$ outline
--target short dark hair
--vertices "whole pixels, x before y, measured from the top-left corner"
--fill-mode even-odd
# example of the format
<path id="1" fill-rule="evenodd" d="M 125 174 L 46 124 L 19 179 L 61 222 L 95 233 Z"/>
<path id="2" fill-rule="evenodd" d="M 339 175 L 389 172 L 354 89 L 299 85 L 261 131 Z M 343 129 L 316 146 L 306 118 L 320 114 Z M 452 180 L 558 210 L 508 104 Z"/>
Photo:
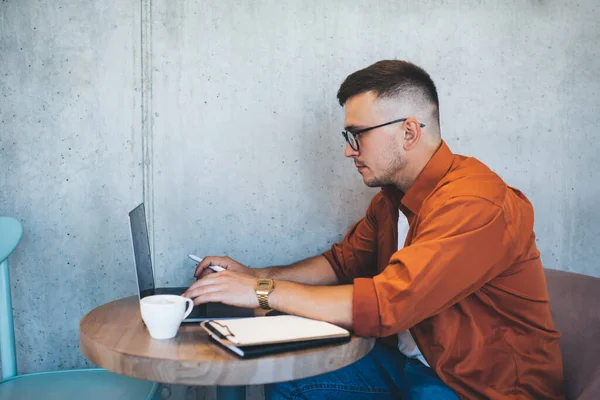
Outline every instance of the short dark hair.
<path id="1" fill-rule="evenodd" d="M 425 99 L 436 106 L 436 113 L 439 120 L 439 103 L 437 91 L 434 82 L 426 71 L 416 65 L 406 61 L 398 60 L 383 60 L 369 66 L 353 73 L 346 78 L 338 90 L 337 96 L 339 103 L 343 106 L 350 97 L 370 91 L 374 91 L 378 97 L 392 97 L 400 95 L 405 92 L 416 92 Z"/>

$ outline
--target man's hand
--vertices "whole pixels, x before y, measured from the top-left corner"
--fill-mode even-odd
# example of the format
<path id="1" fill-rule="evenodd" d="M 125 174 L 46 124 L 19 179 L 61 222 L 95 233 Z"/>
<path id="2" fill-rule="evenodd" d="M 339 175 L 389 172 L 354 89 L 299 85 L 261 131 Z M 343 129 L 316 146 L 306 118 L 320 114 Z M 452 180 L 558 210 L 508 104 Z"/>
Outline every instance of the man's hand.
<path id="1" fill-rule="evenodd" d="M 237 268 L 241 267 L 251 269 L 226 257 L 213 257 L 213 259 L 227 259 L 235 264 L 229 264 L 225 265 L 220 263 L 206 264 L 202 269 L 209 265 L 220 265 L 227 270 L 216 273 L 211 273 L 204 276 L 191 285 L 182 296 L 192 298 L 195 305 L 210 302 L 221 302 L 229 305 L 248 308 L 256 308 L 260 306 L 254 288 L 257 281 L 256 277 L 246 274 L 238 272 L 234 272 L 231 267 Z M 198 268 L 207 261 L 206 257 Z"/>
<path id="2" fill-rule="evenodd" d="M 194 276 L 198 278 L 204 276 L 214 273 L 208 266 L 218 265 L 229 271 L 238 272 L 247 275 L 256 277 L 256 271 L 234 260 L 229 257 L 219 256 L 207 256 L 197 266 L 195 271 Z"/>

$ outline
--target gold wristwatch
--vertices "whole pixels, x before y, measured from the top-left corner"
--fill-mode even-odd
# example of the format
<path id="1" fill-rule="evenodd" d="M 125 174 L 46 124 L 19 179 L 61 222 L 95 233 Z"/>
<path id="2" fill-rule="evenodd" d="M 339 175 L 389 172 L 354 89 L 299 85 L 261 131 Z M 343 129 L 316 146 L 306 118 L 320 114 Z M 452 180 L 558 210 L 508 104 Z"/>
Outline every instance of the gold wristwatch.
<path id="1" fill-rule="evenodd" d="M 254 289 L 258 298 L 259 304 L 262 309 L 266 310 L 270 310 L 268 299 L 269 294 L 274 290 L 275 285 L 273 279 L 259 279 L 256 284 Z"/>

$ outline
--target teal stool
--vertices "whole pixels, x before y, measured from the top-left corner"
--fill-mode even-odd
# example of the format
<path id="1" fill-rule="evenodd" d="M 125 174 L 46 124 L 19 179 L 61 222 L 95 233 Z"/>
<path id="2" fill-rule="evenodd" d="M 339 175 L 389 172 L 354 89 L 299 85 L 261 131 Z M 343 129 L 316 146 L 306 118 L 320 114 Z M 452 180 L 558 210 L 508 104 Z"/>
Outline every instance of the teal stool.
<path id="1" fill-rule="evenodd" d="M 11 294 L 11 289 L 9 277 L 8 258 L 17 246 L 21 238 L 23 231 L 21 223 L 16 219 L 9 217 L 0 217 L 0 354 L 2 369 L 2 380 L 0 380 L 0 399 L 5 400 L 116 400 L 156 400 L 160 399 L 159 384 L 127 377 L 101 369 L 72 370 L 22 375 L 17 376 L 16 357 Z"/>

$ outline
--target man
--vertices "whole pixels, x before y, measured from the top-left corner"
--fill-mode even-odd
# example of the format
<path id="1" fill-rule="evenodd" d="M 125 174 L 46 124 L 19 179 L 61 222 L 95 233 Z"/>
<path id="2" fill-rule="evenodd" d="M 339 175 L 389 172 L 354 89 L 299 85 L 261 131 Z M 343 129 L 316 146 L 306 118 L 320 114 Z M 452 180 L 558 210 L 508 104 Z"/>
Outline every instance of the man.
<path id="1" fill-rule="evenodd" d="M 197 304 L 212 301 L 247 307 L 269 307 L 288 313 L 328 321 L 354 330 L 357 335 L 381 338 L 371 353 L 355 364 L 321 376 L 266 387 L 270 398 L 427 399 L 486 398 L 563 399 L 561 356 L 558 341 L 560 335 L 553 326 L 542 264 L 535 242 L 532 206 L 522 193 L 510 187 L 478 160 L 453 154 L 440 136 L 438 97 L 434 83 L 424 70 L 405 61 L 382 61 L 349 75 L 339 89 L 338 100 L 345 109 L 345 156 L 351 158 L 366 185 L 383 189 L 373 198 L 364 217 L 350 229 L 343 241 L 327 252 L 286 267 L 252 269 L 226 257 L 206 257 L 196 270 L 196 276 L 203 276 L 184 293 Z M 208 274 L 207 265 L 223 265 L 228 271 Z"/>

